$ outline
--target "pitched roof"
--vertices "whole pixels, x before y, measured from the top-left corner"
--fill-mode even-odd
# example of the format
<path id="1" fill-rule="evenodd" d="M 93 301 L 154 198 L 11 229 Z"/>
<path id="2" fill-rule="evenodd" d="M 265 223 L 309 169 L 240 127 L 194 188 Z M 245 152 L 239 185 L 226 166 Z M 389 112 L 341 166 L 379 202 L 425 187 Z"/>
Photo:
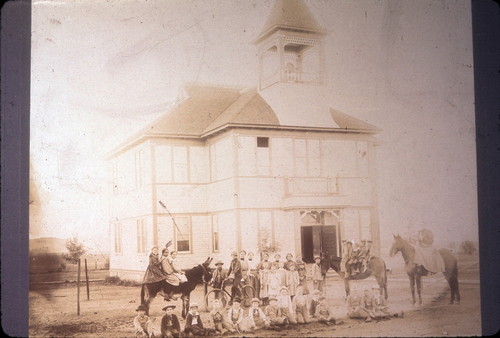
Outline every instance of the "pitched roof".
<path id="1" fill-rule="evenodd" d="M 139 142 L 143 139 L 149 137 L 162 137 L 191 138 L 198 139 L 207 137 L 219 130 L 235 126 L 239 127 L 266 128 L 321 130 L 347 132 L 364 132 L 373 133 L 381 131 L 372 125 L 330 108 L 330 115 L 339 128 L 325 127 L 315 127 L 283 125 L 279 120 L 277 115 L 268 103 L 258 92 L 256 88 L 246 89 L 192 84 L 184 87 L 186 98 L 162 116 L 134 135 L 111 152 L 110 156 Z"/>
<path id="2" fill-rule="evenodd" d="M 301 0 L 277 0 L 257 40 L 260 40 L 269 35 L 280 28 L 287 30 L 296 30 L 323 34 L 327 31 L 318 23 L 314 16 L 305 3 Z"/>

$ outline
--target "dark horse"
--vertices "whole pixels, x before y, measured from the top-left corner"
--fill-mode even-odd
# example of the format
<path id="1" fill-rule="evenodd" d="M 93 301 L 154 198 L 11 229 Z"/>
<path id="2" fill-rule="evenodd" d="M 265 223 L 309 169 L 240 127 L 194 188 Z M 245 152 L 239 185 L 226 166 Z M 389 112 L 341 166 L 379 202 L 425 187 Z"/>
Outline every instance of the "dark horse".
<path id="1" fill-rule="evenodd" d="M 368 260 L 366 270 L 362 272 L 352 275 L 348 278 L 344 278 L 345 272 L 341 270 L 341 257 L 331 256 L 327 253 L 323 253 L 321 261 L 321 272 L 324 276 L 329 268 L 333 268 L 344 281 L 346 297 L 350 294 L 349 280 L 358 280 L 365 279 L 370 276 L 374 276 L 380 288 L 380 293 L 384 293 L 385 300 L 388 298 L 386 267 L 385 263 L 380 257 L 373 257 Z"/>
<path id="2" fill-rule="evenodd" d="M 209 257 L 205 262 L 185 272 L 187 278 L 187 282 L 182 283 L 178 286 L 174 286 L 168 283 L 164 280 L 158 282 L 143 284 L 141 290 L 141 304 L 146 307 L 146 314 L 149 314 L 149 308 L 151 303 L 161 289 L 166 294 L 172 291 L 177 294 L 181 294 L 182 304 L 182 317 L 185 318 L 189 309 L 190 294 L 195 288 L 197 284 L 201 284 L 209 281 L 212 277 L 211 269 L 208 267 L 213 259 Z"/>
<path id="3" fill-rule="evenodd" d="M 422 304 L 421 291 L 421 277 L 427 275 L 428 271 L 422 266 L 414 264 L 415 249 L 411 244 L 398 235 L 394 235 L 394 242 L 390 250 L 390 256 L 392 257 L 400 251 L 405 262 L 406 271 L 409 277 L 412 296 L 412 304 L 416 304 L 415 295 L 415 284 L 416 282 L 419 300 L 419 304 Z M 456 300 L 459 304 L 460 298 L 458 276 L 457 260 L 450 250 L 444 249 L 440 249 L 439 252 L 444 260 L 445 270 L 443 273 L 451 289 L 451 299 L 449 303 L 452 304 Z"/>

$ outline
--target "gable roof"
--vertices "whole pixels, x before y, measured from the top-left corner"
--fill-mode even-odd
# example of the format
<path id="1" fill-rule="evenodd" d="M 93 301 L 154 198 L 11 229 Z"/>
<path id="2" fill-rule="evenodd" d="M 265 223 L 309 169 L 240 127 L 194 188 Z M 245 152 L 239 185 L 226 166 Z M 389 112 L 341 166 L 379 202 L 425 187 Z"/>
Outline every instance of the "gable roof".
<path id="1" fill-rule="evenodd" d="M 314 16 L 305 3 L 301 0 L 277 0 L 259 36 L 255 41 L 259 41 L 268 36 L 278 29 L 301 31 L 322 34 L 326 33 L 326 31 L 317 21 Z"/>
<path id="2" fill-rule="evenodd" d="M 135 134 L 111 152 L 110 156 L 130 147 L 149 137 L 160 137 L 181 138 L 202 139 L 227 128 L 236 127 L 267 128 L 297 130 L 314 130 L 334 132 L 352 132 L 377 133 L 379 129 L 370 124 L 330 108 L 330 115 L 339 128 L 325 127 L 315 127 L 284 125 L 280 122 L 278 116 L 268 103 L 258 92 L 256 88 L 246 89 L 194 84 L 183 86 L 186 98 L 163 115 Z"/>

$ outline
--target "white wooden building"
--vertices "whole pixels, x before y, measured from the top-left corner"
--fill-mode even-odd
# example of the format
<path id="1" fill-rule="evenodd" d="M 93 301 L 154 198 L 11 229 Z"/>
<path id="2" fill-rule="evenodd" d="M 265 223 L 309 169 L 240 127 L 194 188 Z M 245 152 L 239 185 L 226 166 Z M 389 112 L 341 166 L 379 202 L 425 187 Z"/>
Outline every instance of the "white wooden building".
<path id="1" fill-rule="evenodd" d="M 325 32 L 301 0 L 280 1 L 276 3 L 260 35 L 253 42 L 258 50 L 259 64 L 259 82 L 255 88 L 240 88 L 190 84 L 182 87 L 182 98 L 177 105 L 114 151 L 110 158 L 113 175 L 110 228 L 111 249 L 110 258 L 111 274 L 131 279 L 141 279 L 147 266 L 150 249 L 154 244 L 162 247 L 170 238 L 179 254 L 178 261 L 181 268 L 189 268 L 211 256 L 229 263 L 231 251 L 244 249 L 258 253 L 258 243 L 277 246 L 282 255 L 301 253 L 309 263 L 321 250 L 341 255 L 340 240 L 372 239 L 376 253 L 380 250 L 376 184 L 375 180 L 377 139 L 373 136 L 381 130 L 369 124 L 331 108 L 328 103 L 323 48 Z"/>

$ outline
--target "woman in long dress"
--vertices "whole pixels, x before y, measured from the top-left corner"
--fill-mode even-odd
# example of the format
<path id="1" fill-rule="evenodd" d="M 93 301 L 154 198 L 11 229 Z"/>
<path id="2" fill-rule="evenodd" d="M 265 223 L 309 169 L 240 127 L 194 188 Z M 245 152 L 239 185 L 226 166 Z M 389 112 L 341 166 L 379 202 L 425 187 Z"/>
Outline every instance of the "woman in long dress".
<path id="1" fill-rule="evenodd" d="M 163 280 L 167 279 L 167 274 L 162 270 L 161 265 L 160 259 L 158 255 L 158 247 L 154 246 L 151 250 L 151 254 L 149 256 L 149 264 L 146 270 L 143 280 L 142 284 L 154 283 Z"/>

